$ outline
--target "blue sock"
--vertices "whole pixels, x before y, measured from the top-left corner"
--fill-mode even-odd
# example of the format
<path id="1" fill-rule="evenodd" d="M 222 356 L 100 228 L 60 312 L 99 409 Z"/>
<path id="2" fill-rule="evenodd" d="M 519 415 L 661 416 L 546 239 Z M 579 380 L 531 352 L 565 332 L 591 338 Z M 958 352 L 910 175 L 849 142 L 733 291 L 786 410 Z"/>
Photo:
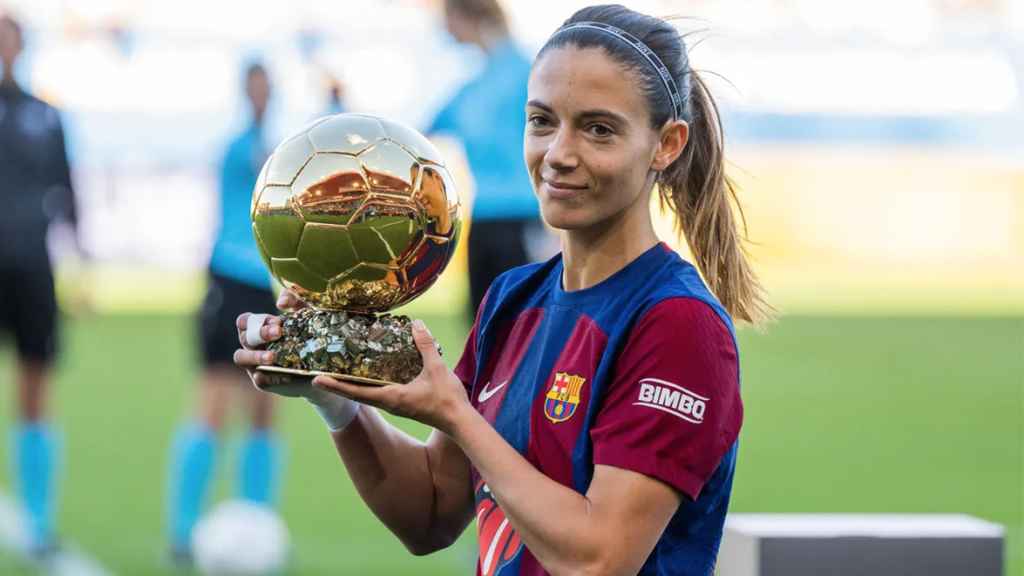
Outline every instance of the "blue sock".
<path id="1" fill-rule="evenodd" d="M 216 457 L 216 437 L 212 430 L 199 424 L 179 427 L 172 448 L 172 461 L 169 480 L 168 521 L 169 535 L 172 547 L 181 550 L 188 550 L 192 530 L 199 517 L 211 483 Z"/>
<path id="2" fill-rule="evenodd" d="M 30 544 L 34 546 L 47 546 L 54 536 L 56 489 L 56 472 L 59 449 L 56 435 L 47 424 L 41 422 L 21 423 L 16 427 L 14 435 L 13 464 L 19 497 L 28 515 Z"/>
<path id="3" fill-rule="evenodd" d="M 238 471 L 238 494 L 242 499 L 262 504 L 273 505 L 276 500 L 279 483 L 279 475 L 281 464 L 281 450 L 279 441 L 271 432 L 264 430 L 253 430 L 243 444 Z"/>

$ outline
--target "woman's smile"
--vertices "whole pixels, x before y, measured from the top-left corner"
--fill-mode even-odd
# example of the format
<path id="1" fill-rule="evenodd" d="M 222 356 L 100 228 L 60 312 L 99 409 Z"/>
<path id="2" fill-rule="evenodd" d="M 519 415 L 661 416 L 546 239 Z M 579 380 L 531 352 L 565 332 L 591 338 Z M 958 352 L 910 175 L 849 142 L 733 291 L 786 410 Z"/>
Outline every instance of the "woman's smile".
<path id="1" fill-rule="evenodd" d="M 585 184 L 576 184 L 559 180 L 542 178 L 542 194 L 554 200 L 573 200 L 582 196 L 590 188 Z"/>

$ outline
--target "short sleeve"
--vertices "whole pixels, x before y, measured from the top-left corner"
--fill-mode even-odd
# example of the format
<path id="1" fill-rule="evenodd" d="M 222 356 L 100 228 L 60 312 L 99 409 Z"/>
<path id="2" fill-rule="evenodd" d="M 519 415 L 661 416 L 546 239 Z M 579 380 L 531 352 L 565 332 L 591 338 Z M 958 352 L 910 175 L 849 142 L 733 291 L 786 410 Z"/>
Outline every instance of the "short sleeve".
<path id="1" fill-rule="evenodd" d="M 595 463 L 631 470 L 663 481 L 695 500 L 738 436 L 744 413 L 739 391 L 737 353 L 733 335 L 711 306 L 693 298 L 672 298 L 655 305 L 638 321 L 618 359 L 614 375 L 591 430 Z"/>

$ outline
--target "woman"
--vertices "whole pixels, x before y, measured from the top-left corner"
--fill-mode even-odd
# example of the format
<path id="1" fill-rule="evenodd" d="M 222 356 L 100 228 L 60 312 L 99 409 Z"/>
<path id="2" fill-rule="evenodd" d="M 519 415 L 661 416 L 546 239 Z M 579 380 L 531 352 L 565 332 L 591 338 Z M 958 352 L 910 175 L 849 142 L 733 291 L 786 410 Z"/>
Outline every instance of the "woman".
<path id="1" fill-rule="evenodd" d="M 724 175 L 720 130 L 712 99 L 689 63 L 680 37 L 666 22 L 615 5 L 582 9 L 551 37 L 536 59 L 530 78 L 524 156 L 546 222 L 561 232 L 562 254 L 546 263 L 517 268 L 497 278 L 481 306 L 461 360 L 453 372 L 439 358 L 428 330 L 416 321 L 413 334 L 424 359 L 424 371 L 409 385 L 367 389 L 321 376 L 293 393 L 309 397 L 330 427 L 339 453 L 364 501 L 413 553 L 428 553 L 452 543 L 475 513 L 480 530 L 479 574 L 710 574 L 713 570 L 730 492 L 742 415 L 736 347 L 729 315 L 755 322 L 768 309 L 745 258 L 728 203 L 733 190 Z M 648 204 L 655 183 L 683 229 L 710 290 L 692 267 L 656 239 Z M 417 420 L 437 429 L 425 444 L 401 434 L 370 406 Z M 280 336 L 279 321 L 239 317 L 240 338 L 253 344 Z M 236 362 L 246 368 L 272 360 L 272 352 L 245 349 L 236 352 Z"/>

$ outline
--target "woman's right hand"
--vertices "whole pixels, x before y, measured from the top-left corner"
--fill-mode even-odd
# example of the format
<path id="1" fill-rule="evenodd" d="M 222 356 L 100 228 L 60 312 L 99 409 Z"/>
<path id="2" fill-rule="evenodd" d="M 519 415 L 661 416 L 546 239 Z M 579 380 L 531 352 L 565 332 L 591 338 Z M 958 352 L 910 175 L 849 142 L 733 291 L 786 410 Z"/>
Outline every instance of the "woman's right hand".
<path id="1" fill-rule="evenodd" d="M 260 365 L 273 365 L 275 353 L 265 349 L 266 343 L 279 339 L 282 333 L 281 317 L 257 314 L 247 312 L 240 315 L 236 320 L 240 348 L 235 351 L 233 358 L 235 364 L 246 371 L 254 385 L 262 390 L 272 387 L 278 383 L 275 376 L 255 370 Z"/>
<path id="2" fill-rule="evenodd" d="M 281 317 L 263 314 L 243 313 L 236 320 L 240 346 L 234 353 L 234 363 L 246 371 L 254 385 L 260 390 L 287 397 L 299 397 L 307 399 L 316 409 L 332 431 L 340 431 L 356 416 L 359 404 L 340 395 L 313 386 L 311 377 L 264 372 L 255 369 L 262 365 L 272 365 L 274 361 L 274 352 L 265 349 L 266 344 L 280 338 L 283 334 Z M 279 309 L 286 312 L 301 308 L 306 305 L 289 291 L 283 291 L 276 304 Z"/>
<path id="3" fill-rule="evenodd" d="M 233 359 L 236 365 L 246 371 L 254 385 L 261 390 L 267 391 L 274 387 L 273 392 L 287 396 L 305 396 L 298 390 L 292 390 L 293 386 L 286 386 L 281 390 L 276 389 L 292 379 L 257 371 L 256 368 L 261 365 L 272 365 L 275 358 L 274 352 L 265 349 L 266 344 L 280 338 L 283 332 L 281 316 L 249 313 L 242 313 L 236 320 L 240 347 L 235 353 Z M 276 307 L 283 312 L 291 312 L 306 306 L 294 293 L 283 289 L 276 302 Z"/>

